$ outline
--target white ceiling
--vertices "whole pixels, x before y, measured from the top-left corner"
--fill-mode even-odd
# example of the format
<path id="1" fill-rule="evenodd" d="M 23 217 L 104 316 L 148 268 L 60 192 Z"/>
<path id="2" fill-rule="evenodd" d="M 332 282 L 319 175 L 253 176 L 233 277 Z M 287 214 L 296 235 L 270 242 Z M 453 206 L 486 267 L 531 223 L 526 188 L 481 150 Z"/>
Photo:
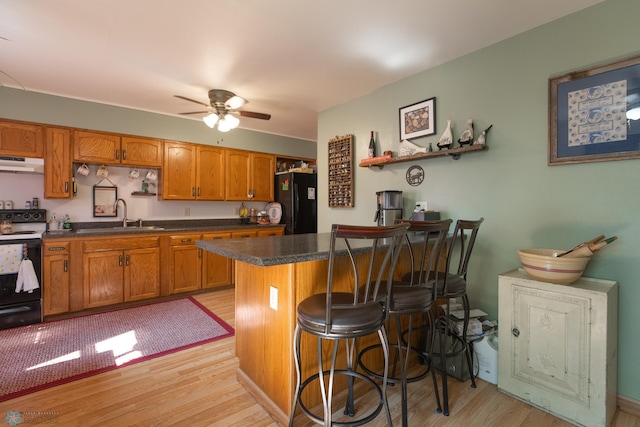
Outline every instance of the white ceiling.
<path id="1" fill-rule="evenodd" d="M 197 105 L 174 97 L 180 95 L 208 103 L 207 92 L 213 88 L 228 89 L 250 101 L 243 109 L 272 114 L 271 121 L 241 118 L 241 128 L 315 141 L 317 136 L 317 113 L 373 91 L 378 88 L 597 3 L 603 0 L 326 0 L 316 2 L 297 0 L 0 0 L 0 70 L 14 78 L 28 90 L 171 115 L 203 109 Z M 0 72 L 0 83 L 8 87 L 21 87 L 13 80 Z"/>

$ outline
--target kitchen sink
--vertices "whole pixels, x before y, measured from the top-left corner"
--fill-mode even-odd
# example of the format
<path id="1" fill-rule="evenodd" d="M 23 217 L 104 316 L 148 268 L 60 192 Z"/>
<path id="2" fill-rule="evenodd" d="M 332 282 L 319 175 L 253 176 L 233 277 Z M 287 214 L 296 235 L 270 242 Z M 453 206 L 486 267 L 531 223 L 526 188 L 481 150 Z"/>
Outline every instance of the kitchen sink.
<path id="1" fill-rule="evenodd" d="M 139 231 L 158 230 L 164 230 L 164 227 L 152 226 L 129 226 L 125 227 L 119 226 L 113 227 L 89 228 L 77 229 L 76 233 L 82 234 L 87 233 L 110 233 L 133 232 Z"/>
<path id="2" fill-rule="evenodd" d="M 117 226 L 112 228 L 112 229 L 120 231 L 135 230 L 164 230 L 164 227 L 152 226 L 129 226 L 125 227 L 119 226 Z"/>

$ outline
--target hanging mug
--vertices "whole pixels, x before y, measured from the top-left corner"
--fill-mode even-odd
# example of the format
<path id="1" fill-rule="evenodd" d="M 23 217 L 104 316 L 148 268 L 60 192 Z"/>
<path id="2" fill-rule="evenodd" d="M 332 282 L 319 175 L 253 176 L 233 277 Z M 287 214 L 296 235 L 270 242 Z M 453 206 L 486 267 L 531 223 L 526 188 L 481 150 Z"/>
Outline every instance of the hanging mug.
<path id="1" fill-rule="evenodd" d="M 154 170 L 149 170 L 146 175 L 146 180 L 151 181 L 156 181 L 157 179 L 157 172 Z"/>
<path id="2" fill-rule="evenodd" d="M 96 175 L 99 177 L 103 178 L 107 178 L 108 176 L 108 167 L 104 164 L 99 167 Z"/>
<path id="3" fill-rule="evenodd" d="M 80 175 L 84 176 L 88 176 L 90 172 L 89 167 L 85 164 L 84 163 L 77 169 L 77 173 Z"/>
<path id="4" fill-rule="evenodd" d="M 135 180 L 135 179 L 139 178 L 140 174 L 139 170 L 136 168 L 132 169 L 129 174 L 129 179 Z"/>

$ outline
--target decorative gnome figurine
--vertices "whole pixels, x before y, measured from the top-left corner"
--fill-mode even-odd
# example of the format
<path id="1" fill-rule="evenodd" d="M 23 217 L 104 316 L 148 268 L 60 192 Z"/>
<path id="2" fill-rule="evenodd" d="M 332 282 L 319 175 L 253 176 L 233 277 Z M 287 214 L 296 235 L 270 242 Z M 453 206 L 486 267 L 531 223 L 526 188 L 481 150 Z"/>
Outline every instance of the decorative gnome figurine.
<path id="1" fill-rule="evenodd" d="M 467 128 L 462 134 L 458 140 L 458 142 L 461 147 L 465 145 L 470 145 L 473 143 L 474 137 L 474 130 L 473 123 L 471 118 L 469 118 L 468 121 L 468 126 Z"/>
<path id="2" fill-rule="evenodd" d="M 481 134 L 473 143 L 473 145 L 484 145 L 486 141 L 486 136 L 489 131 L 492 127 L 492 125 L 489 126 L 489 127 L 484 130 Z"/>
<path id="3" fill-rule="evenodd" d="M 451 148 L 451 147 L 453 143 L 453 138 L 451 128 L 451 120 L 447 120 L 447 127 L 441 136 L 437 144 L 436 144 L 439 148 L 440 150 L 445 149 Z"/>

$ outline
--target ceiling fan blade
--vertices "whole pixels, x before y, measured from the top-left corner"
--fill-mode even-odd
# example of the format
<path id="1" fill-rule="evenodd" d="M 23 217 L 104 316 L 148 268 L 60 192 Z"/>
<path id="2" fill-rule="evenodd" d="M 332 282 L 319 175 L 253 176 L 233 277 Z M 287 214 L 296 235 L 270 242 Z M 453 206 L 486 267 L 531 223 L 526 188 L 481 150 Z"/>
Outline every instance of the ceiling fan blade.
<path id="1" fill-rule="evenodd" d="M 240 115 L 239 116 L 259 119 L 268 120 L 271 118 L 271 115 L 269 114 L 255 112 L 240 110 L 236 112 Z"/>
<path id="2" fill-rule="evenodd" d="M 202 105 L 206 107 L 208 107 L 211 105 L 195 100 L 182 96 L 178 95 L 174 95 L 174 97 L 175 97 L 188 101 Z"/>
<path id="3" fill-rule="evenodd" d="M 184 115 L 199 114 L 203 114 L 210 113 L 210 111 L 195 111 L 193 112 L 186 112 L 180 113 L 178 114 Z"/>

